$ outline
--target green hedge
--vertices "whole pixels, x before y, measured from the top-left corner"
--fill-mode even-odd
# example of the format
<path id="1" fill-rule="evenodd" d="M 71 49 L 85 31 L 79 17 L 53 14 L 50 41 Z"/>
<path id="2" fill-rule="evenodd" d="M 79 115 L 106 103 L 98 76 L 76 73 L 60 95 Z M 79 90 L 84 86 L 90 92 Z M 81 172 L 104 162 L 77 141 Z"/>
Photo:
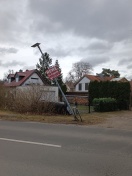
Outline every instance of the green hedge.
<path id="1" fill-rule="evenodd" d="M 92 81 L 94 82 L 90 82 L 89 87 L 89 100 L 91 105 L 95 97 L 96 98 L 106 98 L 110 97 L 116 99 L 117 103 L 117 108 L 120 110 L 125 110 L 129 109 L 130 99 L 130 83 L 128 82 L 120 82 L 112 81 L 114 82 L 106 81 L 102 82 Z"/>
<path id="2" fill-rule="evenodd" d="M 97 112 L 104 112 L 113 111 L 117 110 L 117 103 L 116 99 L 112 98 L 95 98 L 93 101 L 94 110 Z"/>

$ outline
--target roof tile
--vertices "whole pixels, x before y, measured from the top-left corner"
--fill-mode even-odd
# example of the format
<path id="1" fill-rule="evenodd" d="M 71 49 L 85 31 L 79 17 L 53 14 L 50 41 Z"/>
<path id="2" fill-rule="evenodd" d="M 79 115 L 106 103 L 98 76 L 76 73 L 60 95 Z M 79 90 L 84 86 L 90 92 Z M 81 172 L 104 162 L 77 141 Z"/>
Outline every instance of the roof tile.
<path id="1" fill-rule="evenodd" d="M 16 72 L 14 75 L 15 78 L 16 74 L 20 75 L 18 76 L 23 76 L 23 77 L 20 81 L 16 82 L 15 80 L 10 83 L 7 82 L 3 85 L 7 86 L 12 87 L 22 86 L 21 85 L 34 73 L 38 71 L 35 69 L 33 70 L 27 70 L 24 72 Z M 8 76 L 9 78 L 9 75 Z"/>

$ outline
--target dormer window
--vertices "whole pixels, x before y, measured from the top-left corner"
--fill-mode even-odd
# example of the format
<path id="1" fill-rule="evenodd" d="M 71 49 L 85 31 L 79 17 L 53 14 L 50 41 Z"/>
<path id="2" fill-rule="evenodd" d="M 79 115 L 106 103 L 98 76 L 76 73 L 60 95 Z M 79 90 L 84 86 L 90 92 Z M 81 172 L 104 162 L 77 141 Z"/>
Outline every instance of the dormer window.
<path id="1" fill-rule="evenodd" d="M 19 76 L 19 81 L 23 79 L 25 77 L 23 76 Z"/>
<path id="2" fill-rule="evenodd" d="M 13 77 L 11 77 L 11 82 L 15 80 L 15 78 Z"/>
<path id="3" fill-rule="evenodd" d="M 10 83 L 15 80 L 14 74 L 9 74 L 7 78 L 8 78 L 8 83 Z"/>

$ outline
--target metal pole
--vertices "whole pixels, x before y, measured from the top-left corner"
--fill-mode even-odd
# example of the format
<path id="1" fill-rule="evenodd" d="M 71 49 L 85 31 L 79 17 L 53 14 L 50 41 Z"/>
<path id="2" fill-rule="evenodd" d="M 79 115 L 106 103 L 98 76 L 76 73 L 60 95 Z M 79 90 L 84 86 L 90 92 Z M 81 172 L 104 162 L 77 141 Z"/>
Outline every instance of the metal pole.
<path id="1" fill-rule="evenodd" d="M 55 77 L 55 81 L 58 87 L 61 92 L 66 104 L 67 104 L 68 109 L 67 109 L 70 114 L 74 115 L 74 113 L 67 99 L 60 86 L 56 78 Z M 31 47 L 36 47 L 37 46 L 42 55 L 42 56 L 45 61 L 48 67 L 48 65 L 46 59 L 45 60 L 44 55 L 39 45 L 40 45 L 40 43 L 37 43 Z M 76 119 L 75 115 L 74 118 Z"/>
<path id="2" fill-rule="evenodd" d="M 73 115 L 74 115 L 74 113 L 67 99 L 60 86 L 56 78 L 55 77 L 55 81 L 58 87 L 61 92 L 64 99 L 69 109 L 68 110 L 69 113 Z"/>

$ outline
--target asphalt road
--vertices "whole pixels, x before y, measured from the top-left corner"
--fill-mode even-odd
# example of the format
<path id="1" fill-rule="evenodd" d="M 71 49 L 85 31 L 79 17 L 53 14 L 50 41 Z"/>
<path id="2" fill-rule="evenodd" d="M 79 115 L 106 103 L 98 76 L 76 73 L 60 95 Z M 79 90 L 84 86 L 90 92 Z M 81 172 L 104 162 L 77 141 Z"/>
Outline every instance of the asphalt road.
<path id="1" fill-rule="evenodd" d="M 132 131 L 122 130 L 118 130 L 106 128 L 88 126 L 64 125 L 58 125 L 37 123 L 23 122 L 18 122 L 0 121 L 0 176 L 132 176 Z"/>

